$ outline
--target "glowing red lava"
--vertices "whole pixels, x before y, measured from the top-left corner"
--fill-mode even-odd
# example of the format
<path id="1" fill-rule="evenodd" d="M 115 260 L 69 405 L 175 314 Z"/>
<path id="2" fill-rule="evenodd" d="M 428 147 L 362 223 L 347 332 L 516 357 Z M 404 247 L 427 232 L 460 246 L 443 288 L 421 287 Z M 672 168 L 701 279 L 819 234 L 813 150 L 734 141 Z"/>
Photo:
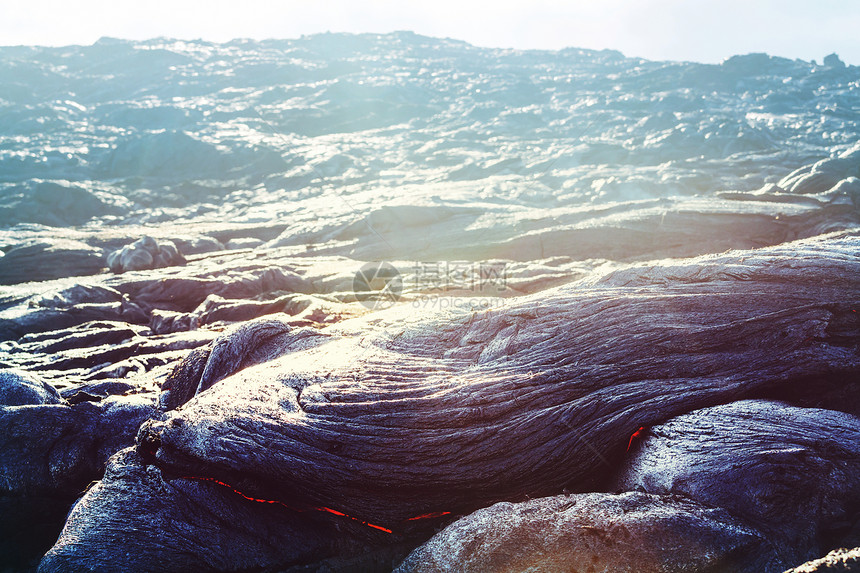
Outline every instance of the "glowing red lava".
<path id="1" fill-rule="evenodd" d="M 291 506 L 279 500 L 272 500 L 259 498 L 248 495 L 227 483 L 211 477 L 201 476 L 183 476 L 178 479 L 185 479 L 203 481 L 208 481 L 229 489 L 247 500 L 259 503 L 275 504 L 280 505 L 289 510 L 298 512 L 311 511 L 315 511 L 329 513 L 336 516 L 350 519 L 368 527 L 388 533 L 393 533 L 393 530 L 382 526 L 371 523 L 349 515 L 343 512 L 324 506 L 310 506 L 304 509 Z M 423 514 L 409 518 L 405 521 L 412 521 L 424 519 L 429 519 L 451 515 L 451 512 L 443 511 L 445 512 L 434 512 Z"/>
<path id="2" fill-rule="evenodd" d="M 629 452 L 635 440 L 642 437 L 646 429 L 646 428 L 640 426 L 630 437 L 630 439 L 628 443 L 627 450 L 625 450 Z"/>

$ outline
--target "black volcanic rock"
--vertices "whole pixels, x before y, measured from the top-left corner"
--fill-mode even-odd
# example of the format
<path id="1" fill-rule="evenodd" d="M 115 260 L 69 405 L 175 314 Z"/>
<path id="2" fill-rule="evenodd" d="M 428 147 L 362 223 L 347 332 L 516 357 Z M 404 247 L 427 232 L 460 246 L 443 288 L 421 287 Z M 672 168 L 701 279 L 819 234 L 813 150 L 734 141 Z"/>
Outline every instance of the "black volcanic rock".
<path id="1" fill-rule="evenodd" d="M 780 557 L 788 567 L 805 561 L 843 544 L 852 526 L 860 517 L 860 419 L 850 414 L 812 408 L 798 408 L 775 402 L 750 400 L 736 402 L 683 415 L 648 430 L 616 483 L 617 489 L 644 491 L 649 493 L 681 495 L 711 507 L 723 508 L 747 523 L 754 524 L 771 542 L 780 547 Z"/>
<path id="2" fill-rule="evenodd" d="M 330 337 L 328 341 L 228 377 L 172 415 L 182 424 L 153 423 L 148 433 L 156 437 L 155 463 L 168 467 L 192 465 L 198 471 L 229 481 L 240 475 L 271 495 L 277 483 L 289 483 L 295 495 L 308 496 L 359 516 L 396 523 L 417 514 L 440 511 L 467 511 L 501 498 L 547 495 L 566 487 L 581 490 L 601 481 L 633 430 L 708 405 L 757 394 L 792 395 L 812 386 L 821 398 L 854 379 L 860 364 L 855 348 L 843 341 L 857 336 L 856 313 L 851 312 L 858 299 L 856 237 L 844 237 L 664 266 L 639 266 L 611 273 L 591 284 L 573 284 L 501 309 L 392 323 L 375 337 Z M 521 393 L 528 395 L 529 407 L 519 407 Z M 250 349 L 240 336 L 235 343 L 247 353 Z M 324 485 L 312 476 L 327 475 Z"/>
<path id="3" fill-rule="evenodd" d="M 99 273 L 105 268 L 104 256 L 101 250 L 81 242 L 57 238 L 50 240 L 17 245 L 0 255 L 0 286 L 31 281 L 41 281 L 64 277 L 85 276 Z"/>
<path id="4" fill-rule="evenodd" d="M 165 407 L 179 407 L 141 426 L 136 446 L 142 464 L 168 481 L 185 478 L 225 485 L 243 496 L 301 509 L 318 518 L 320 512 L 371 528 L 389 529 L 395 537 L 372 543 L 380 547 L 404 538 L 419 541 L 452 518 L 498 502 L 602 488 L 624 464 L 631 434 L 698 409 L 755 396 L 783 397 L 799 404 L 854 409 L 842 396 L 855 394 L 860 361 L 857 351 L 858 237 L 842 234 L 769 248 L 657 265 L 637 265 L 598 275 L 490 310 L 410 315 L 405 306 L 343 323 L 308 337 L 270 320 L 255 321 L 225 334 L 211 351 L 196 351 L 171 374 Z M 61 537 L 44 567 L 96 568 L 124 560 L 102 541 L 110 537 L 135 538 L 130 553 L 147 564 L 165 551 L 158 535 L 134 524 L 133 488 L 115 494 L 109 479 L 103 489 L 82 498 L 79 516 Z M 847 463 L 839 475 L 851 476 L 855 456 L 850 432 L 843 447 L 828 447 L 826 438 L 834 422 L 853 429 L 850 415 L 797 411 L 825 425 L 818 429 L 796 424 L 783 436 L 769 432 L 781 423 L 779 414 L 737 438 L 760 437 L 762 451 L 809 439 L 812 465 Z M 779 556 L 788 567 L 818 548 L 816 536 L 833 533 L 821 521 L 853 516 L 850 503 L 841 517 L 823 505 L 819 516 L 789 527 L 797 553 Z M 848 477 L 807 493 L 850 502 L 854 486 Z M 740 513 L 774 545 L 783 542 L 752 513 Z M 775 490 L 773 501 L 783 505 L 788 490 L 806 486 L 790 479 Z M 291 564 L 296 547 L 289 546 L 264 558 Z M 725 439 L 725 456 L 743 459 L 744 446 Z M 173 520 L 173 508 L 159 506 L 158 519 Z M 716 408 L 713 419 L 724 425 L 736 424 Z M 689 519 L 697 510 L 675 508 L 680 520 Z M 724 476 L 715 467 L 712 486 L 718 489 Z M 738 475 L 762 476 L 742 463 Z M 695 517 L 704 530 L 721 525 Z M 97 513 L 85 511 L 101 495 Z M 206 567 L 205 550 L 193 557 Z M 700 461 L 694 456 L 686 466 L 696 468 Z M 713 448 L 724 444 L 716 435 Z"/>
<path id="5" fill-rule="evenodd" d="M 333 571 L 390 571 L 405 552 L 398 546 L 380 551 L 381 540 L 390 541 L 390 534 L 363 526 L 356 522 L 306 508 L 294 509 L 279 503 L 252 500 L 231 487 L 209 480 L 180 476 L 167 476 L 153 465 L 144 465 L 136 451 L 128 449 L 119 453 L 110 460 L 103 480 L 92 488 L 72 509 L 59 541 L 44 558 L 39 567 L 40 572 L 72 572 L 97 570 L 108 572 L 169 572 L 192 571 L 209 572 L 246 570 L 251 563 L 257 569 L 283 571 L 294 565 L 299 570 L 325 556 L 339 555 L 344 566 L 323 569 Z M 156 551 L 153 539 L 158 539 Z"/>
<path id="6" fill-rule="evenodd" d="M 578 570 L 587 563 L 595 570 L 641 572 L 718 571 L 779 573 L 841 541 L 834 533 L 860 518 L 860 419 L 840 412 L 790 406 L 772 401 L 748 400 L 704 409 L 675 418 L 653 428 L 639 430 L 629 446 L 634 453 L 623 465 L 620 479 L 612 486 L 622 494 L 575 494 L 514 503 L 499 503 L 455 521 L 416 550 L 398 567 L 397 572 L 550 571 Z"/>
<path id="7" fill-rule="evenodd" d="M 672 573 L 679 572 L 714 573 L 781 573 L 784 569 L 775 547 L 765 535 L 725 510 L 711 508 L 677 496 L 658 496 L 635 492 L 618 494 L 599 493 L 577 494 L 536 499 L 519 503 L 501 502 L 462 518 L 447 527 L 417 549 L 396 569 L 396 573 L 476 573 L 488 571 L 522 572 L 541 571 L 604 571 L 616 573 Z"/>
<path id="8" fill-rule="evenodd" d="M 7 406 L 37 405 L 44 404 L 59 404 L 63 402 L 62 398 L 54 387 L 30 373 L 12 369 L 0 370 L 0 407 Z"/>
<path id="9" fill-rule="evenodd" d="M 71 503 L 85 491 L 89 483 L 102 477 L 106 461 L 115 451 L 132 444 L 140 423 L 157 415 L 154 396 L 112 397 L 99 402 L 84 401 L 70 406 L 52 394 L 43 392 L 46 396 L 25 405 L 0 407 L 0 515 L 0 562 L 18 567 L 47 550 L 57 537 Z"/>
<path id="10" fill-rule="evenodd" d="M 399 257 L 429 260 L 464 256 L 533 260 L 543 247 L 565 256 L 582 243 L 584 257 L 660 257 L 653 245 L 680 257 L 762 245 L 816 234 L 803 218 L 784 224 L 801 209 L 772 205 L 766 214 L 746 203 L 714 201 L 716 192 L 764 190 L 759 199 L 780 203 L 785 192 L 769 187 L 786 173 L 851 149 L 859 140 L 857 69 L 829 55 L 824 66 L 761 54 L 736 55 L 719 65 L 649 61 L 606 50 L 517 51 L 481 48 L 452 40 L 397 34 L 326 34 L 297 39 L 219 44 L 165 39 L 56 48 L 0 47 L 0 98 L 7 102 L 0 124 L 4 154 L 0 159 L 0 249 L 7 253 L 27 246 L 19 231 L 33 224 L 50 225 L 30 238 L 50 244 L 70 225 L 128 229 L 132 240 L 157 231 L 166 225 L 206 226 L 231 222 L 281 228 L 284 242 L 324 245 L 340 230 L 359 225 L 359 244 L 329 245 L 333 252 L 365 260 Z M 378 238 L 365 225 L 389 208 L 423 209 L 440 220 L 454 207 L 477 213 L 473 219 L 434 223 L 412 241 L 398 229 L 381 233 L 389 244 L 367 245 Z M 33 279 L 94 274 L 87 265 L 35 265 L 25 270 L 0 263 L 0 282 L 10 284 Z M 663 218 L 694 213 L 707 233 L 699 241 L 693 232 L 668 233 L 659 241 L 643 231 L 670 230 Z M 208 242 L 174 240 L 184 256 L 213 251 L 228 243 L 211 235 Z M 804 188 L 825 191 L 848 176 L 830 173 Z M 856 213 L 827 214 L 835 229 L 858 223 Z M 606 218 L 607 210 L 628 213 L 627 221 Z M 622 232 L 612 242 L 613 222 Z M 230 236 L 241 245 L 251 237 Z"/>
<path id="11" fill-rule="evenodd" d="M 60 182 L 36 180 L 4 190 L 0 200 L 0 227 L 11 226 L 20 223 L 32 223 L 57 227 L 63 227 L 83 224 L 94 218 L 105 216 L 119 211 L 117 206 L 106 200 L 107 193 L 99 193 L 81 186 L 70 185 L 66 180 Z"/>
<path id="12" fill-rule="evenodd" d="M 116 273 L 173 266 L 185 263 L 185 259 L 172 242 L 163 240 L 159 243 L 151 237 L 145 236 L 135 242 L 109 254 L 107 258 L 107 265 L 112 272 Z"/>
<path id="13" fill-rule="evenodd" d="M 214 340 L 208 348 L 195 350 L 174 369 L 162 385 L 163 393 L 159 401 L 167 409 L 173 409 L 187 402 L 190 398 L 207 390 L 219 381 L 250 366 L 273 360 L 300 347 L 307 348 L 322 343 L 326 337 L 313 329 L 296 330 L 283 320 L 276 317 L 265 317 L 240 324 Z"/>
<path id="14" fill-rule="evenodd" d="M 825 65 L 758 54 L 733 57 L 718 65 L 649 61 L 606 50 L 500 50 L 401 32 L 389 34 L 324 34 L 297 39 L 228 42 L 104 39 L 91 46 L 0 46 L 0 366 L 21 373 L 5 380 L 0 442 L 2 553 L 27 564 L 55 540 L 66 510 L 119 447 L 136 446 L 114 458 L 107 478 L 84 495 L 45 566 L 54 570 L 124 568 L 271 570 L 392 568 L 391 548 L 412 549 L 450 521 L 496 503 L 603 489 L 627 461 L 630 435 L 701 409 L 749 398 L 783 400 L 795 407 L 860 412 L 858 245 L 860 222 L 860 69 L 828 56 Z M 797 546 L 785 555 L 826 550 L 846 525 L 833 508 L 845 479 L 823 487 L 820 477 L 845 461 L 791 434 L 776 458 L 806 451 L 811 487 L 835 523 L 785 517 Z M 630 497 L 651 525 L 661 513 L 701 527 L 716 550 L 769 559 L 759 536 L 722 537 L 735 507 L 710 515 L 699 501 L 683 507 L 665 493 Z M 366 262 L 396 266 L 399 303 L 391 310 L 369 309 L 354 279 Z M 727 437 L 713 446 L 735 454 L 738 445 Z M 258 511 L 263 507 L 291 512 L 288 519 Z"/>

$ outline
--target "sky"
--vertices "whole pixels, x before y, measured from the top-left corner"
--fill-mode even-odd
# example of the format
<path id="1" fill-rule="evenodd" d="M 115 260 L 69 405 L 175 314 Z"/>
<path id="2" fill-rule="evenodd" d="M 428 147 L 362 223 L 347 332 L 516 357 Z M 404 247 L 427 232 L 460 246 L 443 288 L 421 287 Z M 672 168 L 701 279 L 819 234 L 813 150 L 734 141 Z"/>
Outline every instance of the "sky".
<path id="1" fill-rule="evenodd" d="M 74 0 L 0 0 L 0 45 L 49 45 L 90 44 L 104 36 L 141 40 L 157 37 L 226 41 L 237 38 L 293 38 L 321 32 L 388 32 L 406 29 L 429 36 L 456 38 L 479 46 L 524 49 L 558 49 L 566 47 L 619 50 L 628 56 L 660 60 L 683 60 L 717 63 L 733 55 L 755 52 L 821 62 L 826 55 L 836 52 L 847 64 L 860 65 L 860 0 L 535 0 L 522 2 L 457 0 L 229 0 Z"/>

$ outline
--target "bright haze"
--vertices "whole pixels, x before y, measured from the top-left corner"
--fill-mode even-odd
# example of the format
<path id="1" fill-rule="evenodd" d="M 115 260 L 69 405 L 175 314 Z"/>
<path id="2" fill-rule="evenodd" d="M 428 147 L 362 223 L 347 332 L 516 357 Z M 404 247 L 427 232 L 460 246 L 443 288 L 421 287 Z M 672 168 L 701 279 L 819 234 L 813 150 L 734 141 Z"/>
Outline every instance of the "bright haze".
<path id="1" fill-rule="evenodd" d="M 821 61 L 825 55 L 836 52 L 848 64 L 860 65 L 860 44 L 855 37 L 860 25 L 860 2 L 837 0 L 566 0 L 537 0 L 529 2 L 477 2 L 465 0 L 435 0 L 431 2 L 409 2 L 386 0 L 283 1 L 245 0 L 240 2 L 220 0 L 203 1 L 153 0 L 146 2 L 118 2 L 110 0 L 21 0 L 5 3 L 0 20 L 0 45 L 49 45 L 90 44 L 104 36 L 138 40 L 156 37 L 226 41 L 236 38 L 291 38 L 323 32 L 387 32 L 406 29 L 425 35 L 460 39 L 479 46 L 524 49 L 557 49 L 568 47 L 621 50 L 625 55 L 658 60 L 682 60 L 716 63 L 738 53 L 765 52 L 775 56 Z"/>

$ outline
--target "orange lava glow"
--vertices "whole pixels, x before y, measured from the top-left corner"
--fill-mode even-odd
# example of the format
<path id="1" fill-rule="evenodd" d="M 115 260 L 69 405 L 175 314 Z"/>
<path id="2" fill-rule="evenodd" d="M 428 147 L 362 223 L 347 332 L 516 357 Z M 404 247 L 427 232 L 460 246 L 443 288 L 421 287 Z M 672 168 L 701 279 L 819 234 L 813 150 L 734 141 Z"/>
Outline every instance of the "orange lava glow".
<path id="1" fill-rule="evenodd" d="M 259 498 L 247 495 L 246 494 L 227 483 L 211 477 L 201 476 L 184 476 L 179 479 L 185 479 L 203 481 L 208 481 L 229 489 L 247 500 L 259 503 L 274 504 L 280 505 L 289 510 L 299 512 L 303 512 L 308 510 L 328 513 L 353 520 L 365 526 L 391 534 L 393 531 L 388 528 L 364 521 L 340 511 L 324 506 L 311 506 L 306 509 L 302 509 L 288 505 L 279 500 L 272 500 Z M 411 520 L 451 514 L 449 512 L 438 512 L 440 513 L 428 514 L 409 519 Z"/>
<path id="2" fill-rule="evenodd" d="M 636 439 L 642 436 L 646 428 L 640 426 L 630 437 L 626 451 L 629 452 L 633 444 Z"/>

